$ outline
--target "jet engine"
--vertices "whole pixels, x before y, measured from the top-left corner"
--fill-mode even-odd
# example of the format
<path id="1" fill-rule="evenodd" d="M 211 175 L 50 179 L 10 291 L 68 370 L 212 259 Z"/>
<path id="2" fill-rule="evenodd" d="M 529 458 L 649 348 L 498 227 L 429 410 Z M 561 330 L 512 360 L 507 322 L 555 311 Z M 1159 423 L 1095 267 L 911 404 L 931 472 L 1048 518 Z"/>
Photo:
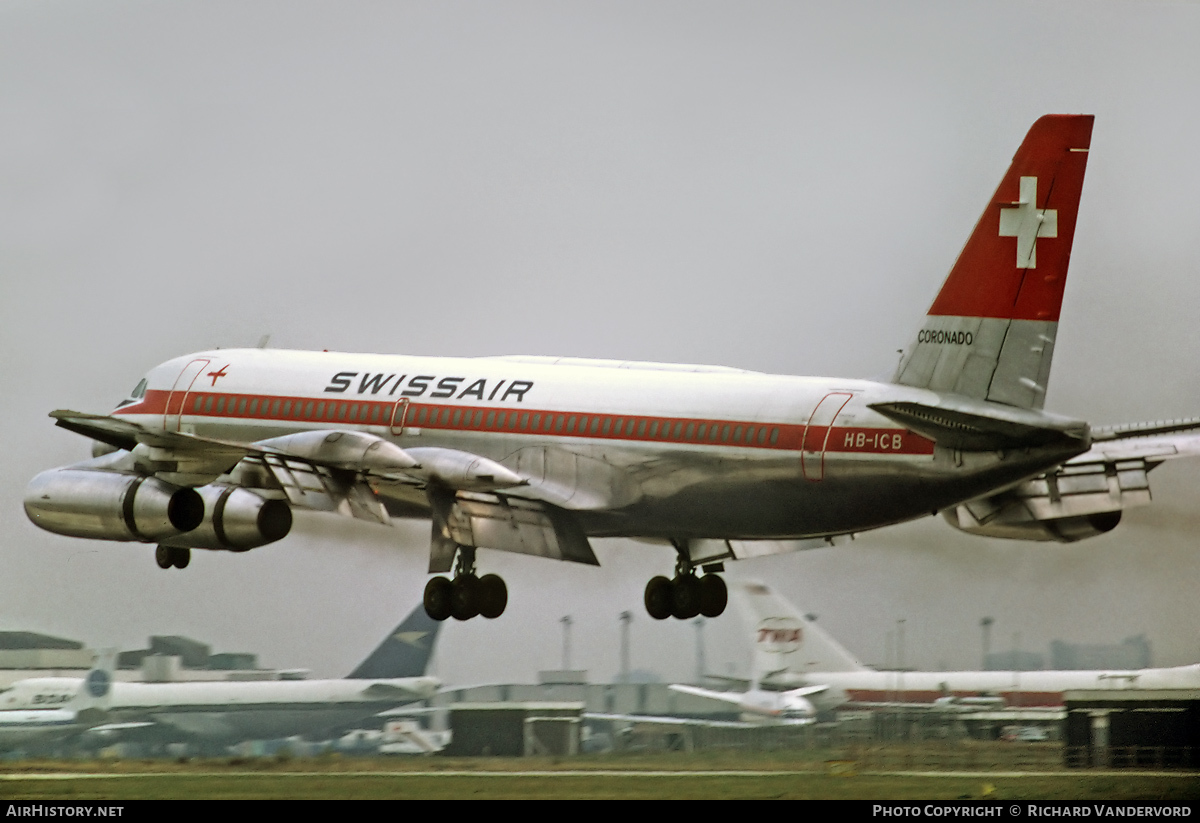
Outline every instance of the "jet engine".
<path id="1" fill-rule="evenodd" d="M 278 541 L 288 534 L 293 522 L 292 510 L 285 500 L 263 496 L 255 492 L 236 486 L 212 484 L 194 490 L 203 502 L 203 519 L 195 528 L 186 533 L 158 541 L 163 545 L 175 547 L 233 551 L 239 552 L 263 546 Z"/>
<path id="2" fill-rule="evenodd" d="M 35 525 L 52 532 L 68 536 L 119 541 L 155 542 L 193 530 L 204 520 L 205 504 L 200 494 L 190 488 L 173 486 L 154 477 L 108 471 L 66 468 L 50 470 L 37 475 L 27 486 L 24 505 L 27 516 Z"/>

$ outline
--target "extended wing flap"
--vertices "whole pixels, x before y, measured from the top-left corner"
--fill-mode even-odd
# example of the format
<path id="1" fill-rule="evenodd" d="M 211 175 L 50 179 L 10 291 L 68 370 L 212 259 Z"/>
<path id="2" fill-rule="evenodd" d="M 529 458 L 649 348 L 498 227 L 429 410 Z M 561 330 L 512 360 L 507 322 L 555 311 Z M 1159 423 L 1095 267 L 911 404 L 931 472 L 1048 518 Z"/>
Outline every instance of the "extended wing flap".
<path id="1" fill-rule="evenodd" d="M 599 565 L 587 537 L 570 514 L 543 502 L 487 493 L 458 492 L 454 495 L 431 495 L 430 500 L 436 510 L 434 518 L 435 529 L 439 528 L 458 545 L 493 549 L 594 565 Z"/>
<path id="2" fill-rule="evenodd" d="M 248 458 L 243 462 L 264 467 L 283 491 L 292 506 L 311 510 L 338 513 L 366 521 L 384 524 L 390 523 L 390 518 L 385 507 L 370 485 L 353 472 L 336 470 L 276 454 L 267 454 Z"/>

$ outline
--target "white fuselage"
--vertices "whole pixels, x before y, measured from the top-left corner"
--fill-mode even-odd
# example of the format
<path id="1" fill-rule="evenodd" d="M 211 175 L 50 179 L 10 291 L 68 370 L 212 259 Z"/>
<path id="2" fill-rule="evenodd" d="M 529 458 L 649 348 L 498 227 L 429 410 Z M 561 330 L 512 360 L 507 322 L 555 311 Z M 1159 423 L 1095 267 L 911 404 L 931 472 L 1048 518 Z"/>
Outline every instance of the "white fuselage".
<path id="1" fill-rule="evenodd" d="M 847 533 L 911 519 L 1032 475 L 1070 455 L 1059 448 L 967 453 L 944 450 L 868 408 L 870 403 L 903 401 L 937 405 L 937 392 L 859 380 L 778 376 L 720 368 L 542 358 L 442 358 L 262 350 L 222 350 L 179 357 L 150 371 L 143 395 L 113 413 L 148 427 L 246 443 L 306 430 L 352 429 L 387 437 L 404 448 L 438 446 L 492 458 L 528 480 L 528 485 L 507 493 L 542 500 L 574 511 L 588 534 L 685 538 L 798 538 Z"/>
<path id="2" fill-rule="evenodd" d="M 260 739 L 326 730 L 359 720 L 400 705 L 432 696 L 439 686 L 436 677 L 420 677 L 385 680 L 239 681 L 204 681 L 157 683 L 113 682 L 107 708 L 109 717 L 124 721 L 145 720 L 173 728 L 185 734 L 214 739 Z M 31 712 L 24 706 L 61 703 L 79 690 L 81 681 L 76 678 L 39 678 L 16 683 L 0 700 L 0 734 L 6 717 L 14 718 Z M 61 713 L 73 720 L 74 713 L 60 708 Z"/>
<path id="3" fill-rule="evenodd" d="M 67 709 L 33 709 L 25 710 L 0 711 L 0 750 L 27 743 L 48 741 L 65 737 L 82 728 L 77 713 Z"/>
<path id="4" fill-rule="evenodd" d="M 1174 689 L 1200 689 L 1200 664 L 1179 667 L 1130 670 L 987 671 L 906 672 L 866 670 L 837 672 L 810 672 L 797 678 L 808 684 L 829 686 L 828 697 L 819 697 L 816 702 L 823 704 L 836 694 L 837 702 L 862 703 L 931 703 L 948 696 L 961 697 L 998 696 L 1010 707 L 1062 707 L 1064 692 L 1073 690 Z"/>

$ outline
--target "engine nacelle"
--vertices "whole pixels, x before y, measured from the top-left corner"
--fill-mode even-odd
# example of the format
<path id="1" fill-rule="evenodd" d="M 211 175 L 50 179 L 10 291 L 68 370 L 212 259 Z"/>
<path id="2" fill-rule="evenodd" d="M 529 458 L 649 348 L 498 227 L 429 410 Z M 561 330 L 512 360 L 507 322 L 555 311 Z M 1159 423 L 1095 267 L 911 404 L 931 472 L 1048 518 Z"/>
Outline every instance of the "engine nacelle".
<path id="1" fill-rule="evenodd" d="M 1071 543 L 1111 531 L 1120 523 L 1122 515 L 1120 510 L 1100 512 L 1075 516 L 1038 520 L 1027 517 L 1020 519 L 1013 517 L 994 517 L 985 523 L 978 521 L 965 505 L 943 511 L 944 518 L 955 528 L 968 533 L 982 536 L 1033 541 L 1052 541 Z"/>
<path id="2" fill-rule="evenodd" d="M 37 475 L 27 486 L 24 502 L 26 514 L 36 526 L 55 533 L 75 537 L 120 541 L 158 542 L 194 529 L 204 520 L 205 506 L 200 494 L 191 488 L 173 486 L 154 477 L 109 471 L 65 468 L 50 470 Z"/>
<path id="3" fill-rule="evenodd" d="M 213 484 L 195 489 L 203 503 L 204 515 L 201 523 L 191 531 L 158 542 L 168 546 L 241 552 L 278 541 L 289 533 L 293 522 L 292 510 L 285 500 L 264 497 L 252 491 L 236 486 Z"/>

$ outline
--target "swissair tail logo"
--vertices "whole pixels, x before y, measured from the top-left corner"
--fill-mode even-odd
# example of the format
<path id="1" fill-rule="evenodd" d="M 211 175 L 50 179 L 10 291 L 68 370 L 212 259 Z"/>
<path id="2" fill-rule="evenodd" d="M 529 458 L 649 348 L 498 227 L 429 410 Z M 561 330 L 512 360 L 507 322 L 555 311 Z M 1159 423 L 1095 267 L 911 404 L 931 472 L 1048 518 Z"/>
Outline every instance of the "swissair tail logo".
<path id="1" fill-rule="evenodd" d="M 1036 209 L 1037 185 L 1037 177 L 1020 177 L 1019 199 L 1014 207 L 1000 209 L 999 237 L 1017 237 L 1016 252 L 1016 268 L 1021 269 L 1036 269 L 1036 242 L 1038 238 L 1054 238 L 1058 236 L 1057 223 L 1057 209 Z"/>

